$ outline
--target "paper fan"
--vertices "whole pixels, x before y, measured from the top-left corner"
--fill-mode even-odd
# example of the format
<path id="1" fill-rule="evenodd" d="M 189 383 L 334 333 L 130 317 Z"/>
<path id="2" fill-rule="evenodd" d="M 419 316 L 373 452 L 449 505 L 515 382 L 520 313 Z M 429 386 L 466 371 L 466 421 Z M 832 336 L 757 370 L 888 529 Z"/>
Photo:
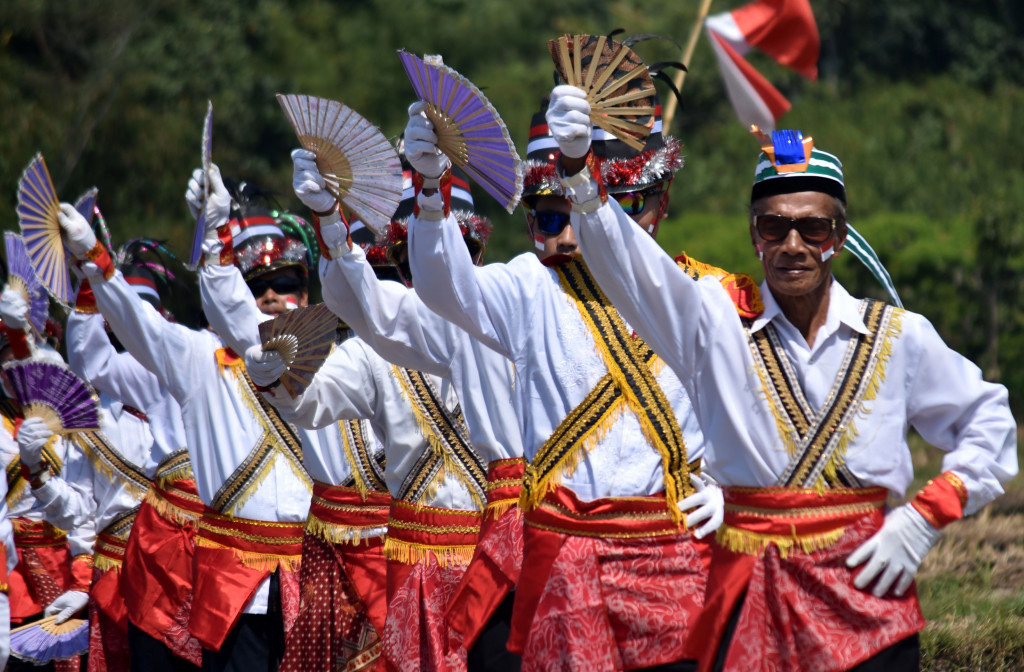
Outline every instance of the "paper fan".
<path id="1" fill-rule="evenodd" d="M 16 360 L 6 363 L 3 368 L 8 377 L 16 400 L 20 405 L 25 417 L 41 417 L 54 433 L 63 434 L 80 431 L 95 430 L 99 428 L 99 409 L 98 400 L 89 386 L 69 369 L 53 363 L 34 360 Z"/>
<path id="2" fill-rule="evenodd" d="M 606 130 L 636 150 L 642 150 L 655 122 L 655 87 L 644 63 L 630 48 L 604 36 L 582 35 L 567 35 L 547 43 L 560 77 L 568 84 L 583 89 L 591 106 L 591 120 L 597 126 Z"/>
<path id="3" fill-rule="evenodd" d="M 505 125 L 493 106 L 474 84 L 451 68 L 439 62 L 425 61 L 410 53 L 400 50 L 399 54 L 408 77 L 419 99 L 430 103 L 426 112 L 438 137 L 438 147 L 457 165 L 463 169 L 511 214 L 519 202 L 523 187 L 523 178 L 520 159 Z"/>
<path id="4" fill-rule="evenodd" d="M 32 266 L 42 284 L 58 301 L 67 306 L 73 296 L 69 271 L 58 218 L 59 202 L 44 160 L 41 154 L 37 154 L 25 170 L 19 182 L 18 207 L 19 223 Z"/>
<path id="5" fill-rule="evenodd" d="M 212 162 L 212 120 L 213 110 L 212 101 L 208 101 L 208 108 L 204 123 L 202 141 L 202 166 L 205 177 L 204 188 L 203 210 L 197 215 L 192 247 L 189 259 L 190 266 L 196 267 L 200 260 L 205 232 L 205 206 L 209 198 L 209 172 Z"/>
<path id="6" fill-rule="evenodd" d="M 8 283 L 11 288 L 19 293 L 29 306 L 28 318 L 37 335 L 43 334 L 48 313 L 48 303 L 47 294 L 36 276 L 29 259 L 23 239 L 18 234 L 8 231 L 4 231 L 4 241 L 8 270 Z"/>
<path id="7" fill-rule="evenodd" d="M 60 624 L 54 623 L 57 614 L 14 629 L 10 632 L 10 651 L 17 658 L 40 665 L 56 660 L 64 660 L 87 652 L 89 647 L 89 621 L 82 619 L 71 618 Z"/>
<path id="8" fill-rule="evenodd" d="M 275 350 L 281 354 L 288 368 L 279 381 L 293 399 L 303 392 L 332 350 L 336 339 L 339 320 L 323 303 L 312 306 L 297 308 L 260 324 L 260 336 L 264 351 Z"/>
<path id="9" fill-rule="evenodd" d="M 111 238 L 109 232 L 103 219 L 99 214 L 98 208 L 96 205 L 98 190 L 95 186 L 79 196 L 74 205 L 75 209 L 90 223 L 94 233 L 103 246 L 107 249 L 108 253 L 113 254 L 113 248 Z"/>
<path id="10" fill-rule="evenodd" d="M 315 153 L 317 166 L 326 183 L 327 190 L 346 204 L 366 225 L 379 234 L 385 231 L 402 197 L 402 169 L 400 160 L 390 141 L 372 124 L 350 108 L 337 101 L 299 94 L 278 94 L 277 99 L 294 130 L 302 147 Z"/>

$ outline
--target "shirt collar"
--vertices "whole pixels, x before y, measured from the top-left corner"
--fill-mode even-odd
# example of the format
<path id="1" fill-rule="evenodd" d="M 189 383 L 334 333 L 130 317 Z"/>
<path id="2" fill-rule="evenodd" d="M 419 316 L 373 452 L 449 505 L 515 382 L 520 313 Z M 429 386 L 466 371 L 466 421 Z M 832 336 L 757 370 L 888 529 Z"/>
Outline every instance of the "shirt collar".
<path id="1" fill-rule="evenodd" d="M 852 297 L 833 276 L 830 288 L 829 308 L 824 327 L 827 334 L 835 331 L 840 323 L 844 324 L 851 329 L 862 334 L 868 334 L 868 330 L 862 319 L 859 300 Z M 758 331 L 774 319 L 786 319 L 770 290 L 765 280 L 761 284 L 761 291 L 764 307 L 764 311 L 758 318 L 754 320 L 750 328 L 751 333 Z"/>

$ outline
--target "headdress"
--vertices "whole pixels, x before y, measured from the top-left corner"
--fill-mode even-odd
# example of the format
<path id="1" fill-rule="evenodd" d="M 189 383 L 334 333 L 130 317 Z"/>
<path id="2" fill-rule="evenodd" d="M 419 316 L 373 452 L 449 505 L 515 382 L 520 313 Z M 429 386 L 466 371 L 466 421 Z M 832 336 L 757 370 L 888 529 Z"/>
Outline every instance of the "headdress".
<path id="1" fill-rule="evenodd" d="M 319 256 L 319 249 L 312 226 L 303 219 L 293 214 L 271 208 L 267 194 L 253 185 L 243 182 L 233 190 L 232 219 L 229 223 L 231 229 L 234 263 L 241 271 L 246 281 L 262 273 L 289 267 L 295 268 L 306 279 L 309 267 L 314 266 Z"/>
<path id="2" fill-rule="evenodd" d="M 750 131 L 759 138 L 762 151 L 758 158 L 751 195 L 751 202 L 768 196 L 805 191 L 817 191 L 836 197 L 846 204 L 846 194 L 841 161 L 835 156 L 816 148 L 813 139 L 798 130 L 777 130 L 769 134 L 761 132 L 755 124 Z"/>

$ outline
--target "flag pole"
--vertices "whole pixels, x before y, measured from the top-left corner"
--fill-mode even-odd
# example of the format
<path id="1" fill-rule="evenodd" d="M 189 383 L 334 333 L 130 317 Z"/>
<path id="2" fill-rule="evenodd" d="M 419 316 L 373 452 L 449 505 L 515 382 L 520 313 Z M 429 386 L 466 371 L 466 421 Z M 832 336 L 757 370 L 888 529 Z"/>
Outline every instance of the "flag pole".
<path id="1" fill-rule="evenodd" d="M 680 61 L 688 68 L 705 19 L 709 11 L 712 0 L 702 0 L 701 4 L 687 43 Z M 663 132 L 668 134 L 676 109 L 677 101 L 675 96 L 669 96 L 663 112 Z M 685 70 L 679 70 L 673 80 L 677 90 L 681 92 L 686 72 Z"/>

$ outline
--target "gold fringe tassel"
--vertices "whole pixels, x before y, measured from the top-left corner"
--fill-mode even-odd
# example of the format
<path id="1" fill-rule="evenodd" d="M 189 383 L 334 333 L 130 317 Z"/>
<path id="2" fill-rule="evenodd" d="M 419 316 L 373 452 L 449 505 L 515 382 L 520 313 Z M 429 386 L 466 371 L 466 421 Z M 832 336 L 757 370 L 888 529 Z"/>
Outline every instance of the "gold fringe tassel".
<path id="1" fill-rule="evenodd" d="M 475 546 L 440 546 L 416 544 L 388 537 L 385 541 L 384 552 L 386 558 L 405 564 L 412 565 L 427 561 L 432 557 L 436 559 L 439 565 L 443 567 L 468 565 L 473 557 Z"/>
<path id="2" fill-rule="evenodd" d="M 101 571 L 120 570 L 122 563 L 122 559 L 116 559 L 99 553 L 95 553 L 93 561 L 93 567 Z"/>
<path id="3" fill-rule="evenodd" d="M 761 555 L 772 543 L 778 548 L 780 557 L 785 558 L 791 554 L 794 548 L 798 548 L 805 553 L 811 553 L 828 548 L 837 542 L 845 532 L 845 527 L 818 534 L 808 535 L 776 535 L 756 533 L 724 524 L 718 528 L 716 535 L 717 543 L 731 551 L 748 555 Z"/>
<path id="4" fill-rule="evenodd" d="M 72 435 L 74 441 L 86 454 L 96 471 L 111 482 L 118 482 L 122 484 L 130 495 L 137 500 L 141 500 L 145 496 L 148 491 L 148 486 L 145 488 L 129 478 L 123 477 L 118 473 L 116 473 L 112 466 L 108 463 L 99 455 L 84 441 L 79 439 L 78 435 Z"/>
<path id="5" fill-rule="evenodd" d="M 325 521 L 313 515 L 309 515 L 305 528 L 306 533 L 333 544 L 345 544 L 358 545 L 364 539 L 374 538 L 379 535 L 364 536 L 363 532 L 379 529 L 386 530 L 386 524 L 378 527 L 355 527 L 339 525 Z"/>
<path id="6" fill-rule="evenodd" d="M 202 514 L 189 511 L 175 505 L 160 495 L 155 488 L 151 488 L 146 494 L 143 501 L 152 507 L 160 517 L 174 522 L 182 526 L 195 527 Z"/>
<path id="7" fill-rule="evenodd" d="M 301 565 L 301 555 L 289 556 L 266 554 L 243 550 L 226 546 L 200 536 L 196 536 L 196 545 L 212 548 L 226 548 L 232 551 L 244 566 L 259 571 L 266 571 L 273 572 L 280 568 L 290 572 L 298 572 Z"/>
<path id="8" fill-rule="evenodd" d="M 180 467 L 161 475 L 155 482 L 159 487 L 164 488 L 175 481 L 180 480 L 194 479 L 194 473 L 190 463 L 186 463 Z"/>
<path id="9" fill-rule="evenodd" d="M 484 516 L 493 519 L 498 519 L 508 511 L 512 509 L 517 509 L 517 515 L 522 515 L 522 511 L 519 499 L 506 499 L 492 502 L 488 504 L 484 512 Z"/>
<path id="10" fill-rule="evenodd" d="M 354 466 L 359 464 L 352 448 L 348 431 L 346 425 L 348 421 L 343 420 L 338 423 L 338 428 L 341 435 L 342 445 L 348 464 L 353 465 L 352 470 L 354 486 L 361 496 L 365 499 L 369 491 L 368 485 L 363 478 L 359 469 Z M 370 459 L 373 459 L 371 455 Z"/>

